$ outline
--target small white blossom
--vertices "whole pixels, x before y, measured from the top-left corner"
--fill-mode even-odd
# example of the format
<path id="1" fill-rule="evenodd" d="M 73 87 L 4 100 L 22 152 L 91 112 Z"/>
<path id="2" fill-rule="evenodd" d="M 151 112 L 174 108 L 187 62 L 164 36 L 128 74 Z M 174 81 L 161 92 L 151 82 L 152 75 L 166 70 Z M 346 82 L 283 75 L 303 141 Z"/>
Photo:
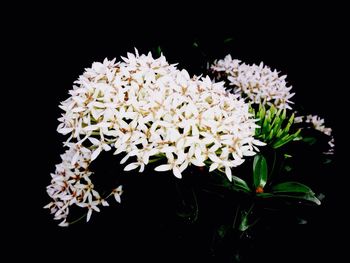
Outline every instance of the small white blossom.
<path id="1" fill-rule="evenodd" d="M 120 203 L 121 201 L 121 194 L 123 193 L 122 188 L 122 186 L 120 186 L 118 187 L 112 191 L 112 193 L 117 202 Z"/>

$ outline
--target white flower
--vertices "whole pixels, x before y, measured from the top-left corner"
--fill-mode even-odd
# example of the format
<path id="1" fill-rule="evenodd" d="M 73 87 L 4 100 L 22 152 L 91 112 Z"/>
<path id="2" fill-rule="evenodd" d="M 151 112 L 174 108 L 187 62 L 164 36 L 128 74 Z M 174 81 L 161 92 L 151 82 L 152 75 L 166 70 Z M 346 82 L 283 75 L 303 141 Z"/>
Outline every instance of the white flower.
<path id="1" fill-rule="evenodd" d="M 88 138 L 93 145 L 93 146 L 97 147 L 91 155 L 91 161 L 95 160 L 102 150 L 108 151 L 112 148 L 104 141 L 101 141 L 95 138 L 91 137 Z"/>
<path id="2" fill-rule="evenodd" d="M 324 119 L 316 115 L 307 115 L 305 116 L 300 116 L 295 118 L 294 121 L 296 123 L 301 123 L 303 122 L 311 124 L 311 127 L 325 134 L 326 135 L 330 136 L 330 139 L 328 143 L 329 147 L 329 151 L 323 153 L 326 154 L 330 155 L 334 154 L 334 146 L 335 146 L 334 142 L 334 138 L 332 135 L 332 129 L 330 128 L 325 127 L 324 122 L 325 122 Z"/>
<path id="3" fill-rule="evenodd" d="M 241 94 L 247 97 L 252 102 L 257 104 L 262 103 L 275 106 L 278 108 L 282 108 L 291 109 L 290 104 L 292 103 L 289 98 L 293 97 L 294 93 L 290 93 L 291 87 L 287 87 L 286 76 L 280 76 L 276 70 L 272 71 L 269 67 L 265 66 L 261 62 L 259 66 L 254 64 L 250 65 L 241 62 L 240 60 L 234 59 L 229 55 L 228 55 L 222 60 L 215 61 L 211 68 L 213 72 L 218 80 L 227 80 L 233 87 L 233 92 L 237 94 Z"/>
<path id="4" fill-rule="evenodd" d="M 248 104 L 237 96 L 226 92 L 223 83 L 214 83 L 208 78 L 191 78 L 186 70 L 179 71 L 173 65 L 169 65 L 163 56 L 154 60 L 151 55 L 139 55 L 136 51 L 136 55 L 129 53 L 122 63 L 106 60 L 102 63 L 94 63 L 91 69 L 87 69 L 70 92 L 71 98 L 63 102 L 61 107 L 65 112 L 60 120 L 59 131 L 63 133 L 71 133 L 72 138 L 87 137 L 94 146 L 91 160 L 95 159 L 102 150 L 108 151 L 114 145 L 116 154 L 127 153 L 121 163 L 127 162 L 131 158 L 136 158 L 136 162 L 132 160 L 124 169 L 128 171 L 138 168 L 141 173 L 150 160 L 157 157 L 161 154 L 166 154 L 169 163 L 156 170 L 162 170 L 171 169 L 176 177 L 181 178 L 181 172 L 189 165 L 202 166 L 209 157 L 205 154 L 214 142 L 221 147 L 229 147 L 229 154 L 223 158 L 229 162 L 231 167 L 241 164 L 244 157 L 252 155 L 253 151 L 243 149 L 252 149 L 255 121 L 248 112 Z M 190 141 L 196 145 L 194 155 L 189 156 Z M 201 133 L 205 133 L 207 137 L 204 141 L 201 137 Z M 234 141 L 235 147 L 230 147 Z M 230 159 L 236 160 L 231 164 Z"/>
<path id="5" fill-rule="evenodd" d="M 307 123 L 311 123 L 314 129 L 315 129 L 329 136 L 331 136 L 332 130 L 331 128 L 326 128 L 324 125 L 324 119 L 316 115 L 307 115 L 305 121 Z"/>
<path id="6" fill-rule="evenodd" d="M 70 97 L 61 103 L 61 108 L 64 112 L 59 120 L 58 132 L 70 135 L 65 144 L 70 148 L 65 155 L 60 169 L 65 171 L 65 177 L 56 171 L 57 180 L 49 186 L 48 193 L 54 200 L 55 219 L 66 219 L 69 212 L 68 207 L 74 204 L 88 208 L 88 220 L 102 198 L 95 189 L 90 179 L 91 172 L 87 169 L 88 165 L 97 158 L 102 151 L 108 151 L 115 147 L 115 154 L 125 153 L 122 164 L 128 162 L 124 170 L 138 169 L 142 173 L 150 161 L 166 158 L 167 163 L 156 167 L 157 172 L 171 170 L 177 178 L 181 178 L 184 170 L 191 165 L 204 166 L 205 162 L 214 163 L 211 168 L 223 170 L 231 181 L 231 169 L 243 163 L 244 157 L 253 155 L 257 149 L 254 145 L 260 145 L 254 139 L 256 121 L 249 112 L 249 106 L 240 96 L 227 92 L 223 83 L 215 83 L 208 77 L 190 77 L 187 71 L 178 69 L 173 65 L 168 64 L 164 56 L 154 60 L 151 54 L 140 56 L 136 50 L 136 54 L 127 53 L 127 58 L 122 58 L 123 62 L 118 63 L 106 59 L 101 63 L 96 62 L 81 75 L 69 93 Z M 121 189 L 111 192 L 119 203 Z M 66 182 L 69 190 L 60 190 Z M 74 176 L 84 179 L 75 180 Z"/>
<path id="7" fill-rule="evenodd" d="M 85 203 L 79 203 L 78 206 L 85 208 L 89 209 L 88 210 L 87 214 L 87 218 L 86 221 L 88 222 L 90 219 L 93 211 L 100 212 L 100 210 L 97 206 L 99 203 L 99 201 L 91 201 L 93 202 Z"/>
<path id="8" fill-rule="evenodd" d="M 122 188 L 122 186 L 119 186 L 113 190 L 112 193 L 117 202 L 120 203 L 121 201 L 121 194 L 123 193 Z"/>
<path id="9" fill-rule="evenodd" d="M 59 226 L 68 226 L 67 218 L 69 214 L 69 207 L 75 205 L 88 208 L 87 217 L 87 222 L 90 218 L 93 210 L 95 211 L 99 211 L 98 205 L 108 206 L 108 204 L 95 189 L 90 179 L 92 173 L 87 169 L 91 161 L 91 151 L 79 144 L 68 143 L 67 146 L 69 147 L 63 155 L 61 155 L 62 163 L 56 165 L 56 170 L 54 174 L 51 174 L 52 179 L 50 184 L 47 188 L 47 193 L 54 200 L 44 207 L 50 210 L 54 217 L 55 220 L 62 220 Z"/>
<path id="10" fill-rule="evenodd" d="M 330 155 L 334 154 L 334 146 L 335 146 L 334 142 L 334 138 L 332 135 L 332 129 L 324 126 L 324 119 L 316 115 L 308 115 L 304 116 L 299 116 L 294 119 L 294 123 L 307 123 L 311 124 L 311 128 L 312 128 L 321 132 L 328 136 L 330 136 L 330 140 L 328 141 L 329 149 L 327 152 L 322 152 L 325 154 Z"/>

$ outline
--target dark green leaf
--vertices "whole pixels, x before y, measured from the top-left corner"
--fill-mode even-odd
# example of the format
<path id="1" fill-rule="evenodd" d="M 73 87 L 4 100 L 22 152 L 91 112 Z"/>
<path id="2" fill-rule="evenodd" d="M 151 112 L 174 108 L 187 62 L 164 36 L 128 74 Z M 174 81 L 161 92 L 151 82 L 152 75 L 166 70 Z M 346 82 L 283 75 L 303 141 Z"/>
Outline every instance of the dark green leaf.
<path id="1" fill-rule="evenodd" d="M 246 182 L 242 179 L 236 176 L 232 175 L 232 182 L 228 180 L 225 174 L 220 173 L 216 172 L 216 173 L 218 176 L 216 178 L 216 182 L 211 184 L 213 186 L 223 187 L 228 189 L 231 190 L 238 191 L 242 191 L 247 193 L 251 192 L 251 190 Z"/>
<path id="2" fill-rule="evenodd" d="M 318 205 L 322 204 L 321 203 L 319 199 L 314 196 L 316 195 L 312 194 L 296 193 L 290 193 L 282 194 L 284 193 L 278 194 L 264 193 L 260 193 L 256 195 L 258 196 L 256 197 L 267 198 L 275 198 L 296 200 L 300 200 L 312 202 Z"/>
<path id="3" fill-rule="evenodd" d="M 257 195 L 256 193 L 257 197 L 268 198 L 275 197 L 273 194 L 269 193 L 257 193 Z"/>
<path id="4" fill-rule="evenodd" d="M 162 52 L 161 49 L 161 48 L 159 45 L 156 50 L 157 57 L 158 56 L 160 56 Z"/>
<path id="5" fill-rule="evenodd" d="M 301 183 L 297 182 L 285 182 L 283 183 L 282 183 L 272 186 L 271 191 L 273 193 L 297 193 L 314 194 L 312 190 L 307 186 Z"/>
<path id="6" fill-rule="evenodd" d="M 293 193 L 288 193 L 290 194 L 277 194 L 273 195 L 274 197 L 281 198 L 297 199 L 302 200 L 309 201 L 315 203 L 315 204 L 320 205 L 321 203 L 319 199 L 314 196 L 316 195 L 310 194 L 305 194 L 297 195 L 293 195 Z"/>
<path id="7" fill-rule="evenodd" d="M 267 179 L 267 165 L 266 160 L 263 155 L 259 154 L 257 154 L 254 159 L 253 164 L 253 183 L 255 188 L 260 187 L 264 187 L 266 183 Z"/>
<path id="8" fill-rule="evenodd" d="M 239 190 L 237 191 L 241 190 L 245 192 L 251 192 L 251 190 L 246 182 L 242 179 L 236 176 L 233 176 L 232 174 L 232 180 L 234 183 L 234 185 L 232 186 L 234 190 Z"/>

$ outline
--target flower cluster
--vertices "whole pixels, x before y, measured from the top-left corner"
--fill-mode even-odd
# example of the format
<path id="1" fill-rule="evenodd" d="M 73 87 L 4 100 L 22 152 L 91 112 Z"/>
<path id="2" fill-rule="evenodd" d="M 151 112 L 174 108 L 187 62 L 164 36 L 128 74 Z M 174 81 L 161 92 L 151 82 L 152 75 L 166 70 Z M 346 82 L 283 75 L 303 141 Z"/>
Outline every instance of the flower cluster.
<path id="1" fill-rule="evenodd" d="M 220 82 L 216 82 L 207 77 L 191 77 L 187 71 L 178 69 L 175 64 L 169 64 L 163 55 L 156 59 L 150 54 L 141 56 L 136 49 L 135 54 L 129 53 L 120 61 L 104 59 L 103 63 L 95 62 L 75 82 L 66 100 L 61 103 L 60 107 L 63 111 L 57 131 L 69 138 L 63 143 L 67 150 L 61 156 L 62 162 L 56 165 L 56 171 L 51 176 L 51 183 L 47 188 L 47 192 L 52 201 L 47 205 L 56 220 L 60 220 L 60 226 L 66 226 L 71 223 L 69 217 L 71 206 L 77 206 L 85 209 L 88 222 L 93 212 L 100 212 L 100 206 L 108 206 L 108 197 L 114 197 L 117 202 L 121 203 L 122 186 L 114 185 L 100 194 L 93 183 L 93 173 L 90 169 L 92 162 L 104 151 L 122 155 L 120 163 L 124 165 L 124 171 L 137 170 L 142 173 L 150 163 L 154 163 L 156 172 L 169 171 L 177 178 L 182 178 L 184 171 L 191 166 L 206 167 L 209 172 L 216 170 L 224 176 L 213 177 L 222 186 L 234 191 L 245 192 L 252 202 L 257 198 L 291 197 L 316 204 L 321 204 L 314 192 L 307 186 L 295 181 L 284 182 L 268 177 L 269 172 L 278 175 L 279 171 L 287 170 L 283 163 L 268 163 L 279 154 L 286 158 L 287 154 L 281 150 L 275 151 L 296 140 L 309 141 L 315 139 L 303 134 L 304 128 L 312 128 L 321 132 L 330 137 L 330 150 L 325 154 L 333 154 L 334 141 L 331 129 L 324 126 L 324 120 L 315 115 L 295 117 L 290 105 L 293 94 L 285 81 L 286 77 L 264 65 L 248 65 L 228 55 L 222 60 L 215 61 L 210 70 Z M 232 169 L 243 164 L 250 156 L 255 156 L 249 164 L 253 165 L 252 181 L 248 176 L 233 176 Z M 247 220 L 242 217 L 239 229 L 243 231 L 248 228 Z M 259 146 L 265 146 L 266 150 L 259 154 Z M 246 208 L 247 218 L 252 208 Z M 300 123 L 300 129 L 296 129 L 295 123 Z M 233 89 L 228 89 L 224 84 L 229 84 Z"/>
<path id="2" fill-rule="evenodd" d="M 249 105 L 238 95 L 227 92 L 223 83 L 215 83 L 208 77 L 190 77 L 186 70 L 179 70 L 173 65 L 168 64 L 164 56 L 154 59 L 151 54 L 139 55 L 136 49 L 136 54 L 128 53 L 128 56 L 118 63 L 105 59 L 103 63 L 96 62 L 81 75 L 70 92 L 70 97 L 60 105 L 63 112 L 57 132 L 70 135 L 66 143 L 69 149 L 62 157 L 62 163 L 58 165 L 50 186 L 46 189 L 53 200 L 48 206 L 55 215 L 55 219 L 63 219 L 62 225 L 66 225 L 66 219 L 72 204 L 88 208 L 88 221 L 93 210 L 99 212 L 98 204 L 109 205 L 95 190 L 90 178 L 91 173 L 88 169 L 89 164 L 98 157 L 101 151 L 108 151 L 114 148 L 116 154 L 124 153 L 125 157 L 121 160 L 122 164 L 128 162 L 124 170 L 138 169 L 141 173 L 150 161 L 165 160 L 165 162 L 156 167 L 155 171 L 164 171 L 171 170 L 176 177 L 181 178 L 183 172 L 189 165 L 202 166 L 209 165 L 209 172 L 218 169 L 224 172 L 228 179 L 232 179 L 231 168 L 243 164 L 245 156 L 252 156 L 258 151 L 257 147 L 265 144 L 254 138 L 256 121 L 249 111 Z M 121 187 L 111 193 L 120 201 Z"/>
<path id="3" fill-rule="evenodd" d="M 49 208 L 54 215 L 54 219 L 59 220 L 64 220 L 58 225 L 67 227 L 68 223 L 66 220 L 69 213 L 69 207 L 75 204 L 78 206 L 88 209 L 87 216 L 87 221 L 89 221 L 93 210 L 94 211 L 100 212 L 98 205 L 108 206 L 109 205 L 106 199 L 113 194 L 115 198 L 119 203 L 122 190 L 121 185 L 112 191 L 112 193 L 104 198 L 95 190 L 90 178 L 92 172 L 88 170 L 91 160 L 91 151 L 79 144 L 68 143 L 68 149 L 65 153 L 61 155 L 62 163 L 56 165 L 56 169 L 55 173 L 51 174 L 52 179 L 51 184 L 47 188 L 47 194 L 54 200 L 44 207 Z"/>
<path id="4" fill-rule="evenodd" d="M 290 104 L 294 103 L 290 99 L 295 94 L 290 92 L 292 87 L 288 87 L 286 81 L 286 75 L 280 76 L 276 70 L 272 71 L 269 67 L 265 66 L 261 62 L 259 66 L 254 64 L 252 65 L 248 65 L 236 59 L 232 59 L 231 55 L 227 55 L 224 59 L 215 61 L 211 68 L 212 71 L 218 80 L 227 80 L 232 87 L 233 85 L 233 92 L 248 98 L 252 102 L 258 104 L 263 103 L 261 104 L 273 105 L 279 109 L 291 109 Z"/>
<path id="5" fill-rule="evenodd" d="M 328 141 L 329 149 L 325 154 L 334 154 L 334 138 L 332 135 L 332 129 L 324 125 L 325 120 L 317 115 L 309 115 L 311 114 L 304 116 L 299 116 L 295 118 L 294 122 L 297 123 L 304 123 L 309 124 L 312 126 L 310 128 L 317 130 L 330 137 L 330 140 Z"/>

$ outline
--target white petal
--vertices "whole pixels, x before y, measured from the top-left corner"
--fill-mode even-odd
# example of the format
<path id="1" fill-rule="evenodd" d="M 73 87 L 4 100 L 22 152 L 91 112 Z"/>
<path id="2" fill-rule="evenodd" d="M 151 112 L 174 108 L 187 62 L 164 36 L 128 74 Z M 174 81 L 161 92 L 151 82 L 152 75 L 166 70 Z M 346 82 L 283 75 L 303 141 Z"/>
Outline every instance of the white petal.
<path id="1" fill-rule="evenodd" d="M 142 162 L 140 165 L 139 173 L 142 173 L 144 171 L 145 167 L 145 166 Z"/>
<path id="2" fill-rule="evenodd" d="M 216 154 L 209 154 L 209 159 L 214 162 L 219 163 L 223 162 L 222 161 Z"/>
<path id="3" fill-rule="evenodd" d="M 191 162 L 193 165 L 201 167 L 205 166 L 205 165 L 202 160 L 194 159 L 192 159 Z"/>
<path id="4" fill-rule="evenodd" d="M 187 160 L 185 161 L 181 164 L 179 168 L 181 173 L 182 172 L 188 167 L 189 162 Z"/>
<path id="5" fill-rule="evenodd" d="M 210 165 L 209 172 L 211 172 L 218 168 L 219 164 L 218 166 L 218 163 L 213 163 Z"/>
<path id="6" fill-rule="evenodd" d="M 112 150 L 111 149 L 111 148 L 108 144 L 104 143 L 105 144 L 102 144 L 103 149 L 106 151 Z"/>
<path id="7" fill-rule="evenodd" d="M 79 156 L 80 156 L 80 152 L 78 151 L 77 151 L 72 158 L 71 163 L 73 165 L 75 165 L 77 161 Z"/>
<path id="8" fill-rule="evenodd" d="M 88 138 L 90 142 L 94 145 L 98 145 L 101 144 L 101 141 L 95 138 L 91 137 Z"/>
<path id="9" fill-rule="evenodd" d="M 264 146 L 267 144 L 258 140 L 254 140 L 251 142 L 255 145 L 260 146 Z"/>
<path id="10" fill-rule="evenodd" d="M 129 164 L 124 168 L 124 171 L 129 171 L 137 168 L 137 166 L 138 168 L 140 164 L 138 162 L 134 162 Z"/>
<path id="11" fill-rule="evenodd" d="M 225 166 L 225 171 L 226 175 L 231 182 L 232 180 L 232 172 L 230 167 L 229 166 Z"/>
<path id="12" fill-rule="evenodd" d="M 173 173 L 175 176 L 176 177 L 180 179 L 182 178 L 182 176 L 180 170 L 177 166 L 174 166 L 173 169 Z"/>
<path id="13" fill-rule="evenodd" d="M 127 155 L 120 161 L 120 164 L 123 164 L 129 159 L 130 155 L 129 154 L 125 154 Z"/>
<path id="14" fill-rule="evenodd" d="M 243 152 L 243 155 L 248 156 L 254 156 L 256 153 L 252 151 L 248 150 L 247 150 Z"/>
<path id="15" fill-rule="evenodd" d="M 92 212 L 92 209 L 89 209 L 87 215 L 87 222 L 90 220 Z"/>
<path id="16" fill-rule="evenodd" d="M 92 153 L 91 157 L 91 161 L 95 160 L 100 153 L 102 148 L 100 147 L 99 147 Z"/>
<path id="17" fill-rule="evenodd" d="M 121 199 L 119 194 L 115 193 L 114 196 L 117 202 L 120 203 L 121 203 Z"/>
<path id="18" fill-rule="evenodd" d="M 155 169 L 155 171 L 167 171 L 172 169 L 172 166 L 169 164 L 162 164 L 164 165 L 157 166 Z"/>
<path id="19" fill-rule="evenodd" d="M 167 147 L 163 147 L 160 151 L 164 153 L 171 153 L 176 151 L 176 148 L 173 146 L 165 146 Z"/>
<path id="20" fill-rule="evenodd" d="M 96 212 L 100 212 L 100 209 L 96 206 L 92 206 L 92 209 L 96 211 Z"/>
<path id="21" fill-rule="evenodd" d="M 65 135 L 73 131 L 73 128 L 62 128 L 56 131 L 58 131 L 58 132 L 64 135 Z"/>
<path id="22" fill-rule="evenodd" d="M 101 202 L 103 206 L 109 206 L 109 203 L 105 200 L 103 199 Z"/>
<path id="23" fill-rule="evenodd" d="M 96 125 L 91 125 L 86 127 L 85 126 L 84 131 L 93 131 L 98 129 L 100 128 Z"/>
<path id="24" fill-rule="evenodd" d="M 66 227 L 70 224 L 69 223 L 65 221 L 67 220 L 64 220 L 58 225 L 61 227 Z"/>

